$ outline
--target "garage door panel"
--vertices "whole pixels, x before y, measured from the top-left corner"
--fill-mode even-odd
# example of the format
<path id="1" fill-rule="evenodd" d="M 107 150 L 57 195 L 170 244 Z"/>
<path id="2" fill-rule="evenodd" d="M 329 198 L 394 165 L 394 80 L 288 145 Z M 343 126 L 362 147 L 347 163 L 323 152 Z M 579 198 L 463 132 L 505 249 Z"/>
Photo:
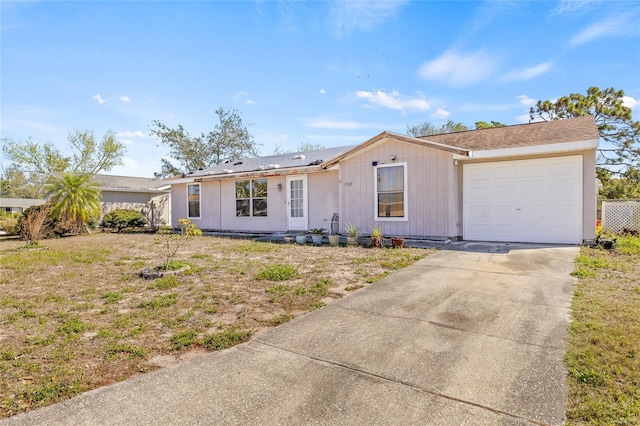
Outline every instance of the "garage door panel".
<path id="1" fill-rule="evenodd" d="M 463 237 L 468 240 L 573 243 L 582 242 L 582 156 L 570 156 L 568 157 L 473 164 L 465 164 L 463 170 Z"/>

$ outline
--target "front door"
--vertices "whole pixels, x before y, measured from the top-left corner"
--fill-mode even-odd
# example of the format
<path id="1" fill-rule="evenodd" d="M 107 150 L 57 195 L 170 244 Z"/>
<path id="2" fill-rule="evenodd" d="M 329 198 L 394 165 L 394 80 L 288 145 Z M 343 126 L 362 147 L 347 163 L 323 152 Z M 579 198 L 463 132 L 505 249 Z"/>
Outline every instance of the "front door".
<path id="1" fill-rule="evenodd" d="M 308 228 L 308 210 L 307 187 L 307 175 L 286 176 L 287 191 L 286 195 L 287 209 L 288 229 L 294 231 L 306 231 Z"/>

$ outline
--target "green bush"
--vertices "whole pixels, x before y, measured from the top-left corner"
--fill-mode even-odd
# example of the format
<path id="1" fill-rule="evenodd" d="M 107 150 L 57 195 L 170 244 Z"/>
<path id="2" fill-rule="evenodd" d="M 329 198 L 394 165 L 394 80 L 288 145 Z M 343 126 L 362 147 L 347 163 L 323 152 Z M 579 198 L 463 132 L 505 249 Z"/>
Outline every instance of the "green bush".
<path id="1" fill-rule="evenodd" d="M 0 213 L 0 230 L 4 230 L 8 235 L 14 235 L 18 233 L 17 227 L 19 218 L 23 215 L 20 213 Z"/>
<path id="2" fill-rule="evenodd" d="M 119 232 L 126 228 L 134 228 L 146 226 L 147 221 L 142 214 L 138 211 L 130 209 L 117 209 L 106 214 L 103 218 L 101 225 L 103 227 L 115 229 Z"/>
<path id="3" fill-rule="evenodd" d="M 256 279 L 260 280 L 281 281 L 285 281 L 293 277 L 297 274 L 297 270 L 293 265 L 287 264 L 275 264 L 265 268 L 256 275 Z"/>

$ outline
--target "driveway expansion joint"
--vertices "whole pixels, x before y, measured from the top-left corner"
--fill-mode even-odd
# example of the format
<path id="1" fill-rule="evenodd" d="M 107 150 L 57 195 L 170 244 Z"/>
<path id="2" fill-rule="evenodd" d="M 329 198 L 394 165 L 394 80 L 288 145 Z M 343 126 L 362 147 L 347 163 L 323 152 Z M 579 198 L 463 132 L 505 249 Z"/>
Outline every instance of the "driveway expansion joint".
<path id="1" fill-rule="evenodd" d="M 518 344 L 540 348 L 547 349 L 564 350 L 564 348 L 551 345 L 543 345 L 511 339 L 495 335 L 457 327 L 430 320 L 424 320 L 419 318 L 391 315 L 387 315 L 369 311 L 341 306 L 335 306 L 333 307 L 351 311 L 387 318 L 406 320 L 430 324 L 436 326 L 486 337 L 489 337 Z"/>
<path id="2" fill-rule="evenodd" d="M 444 265 L 435 265 L 425 264 L 415 265 L 414 263 L 413 267 L 427 268 L 438 269 L 448 269 L 482 273 L 483 274 L 487 274 L 506 275 L 510 276 L 523 277 L 534 278 L 546 280 L 558 280 L 558 277 L 542 276 L 533 274 L 519 273 L 515 273 L 500 271 L 488 271 L 480 269 L 470 268 L 453 267 Z M 577 278 L 570 276 L 572 275 L 567 274 L 566 279 L 577 282 Z"/>
<path id="3" fill-rule="evenodd" d="M 251 341 L 253 342 L 294 355 L 299 356 L 321 363 L 349 371 L 349 372 L 359 374 L 387 382 L 398 384 L 416 391 L 436 397 L 445 399 L 453 402 L 467 405 L 491 412 L 497 415 L 525 421 L 530 424 L 541 426 L 548 426 L 550 424 L 536 420 L 524 417 L 498 409 L 494 408 L 470 401 L 462 399 L 429 389 L 423 388 L 409 382 L 403 380 L 399 380 L 389 377 L 359 369 L 342 363 L 314 356 L 295 351 L 256 339 Z"/>

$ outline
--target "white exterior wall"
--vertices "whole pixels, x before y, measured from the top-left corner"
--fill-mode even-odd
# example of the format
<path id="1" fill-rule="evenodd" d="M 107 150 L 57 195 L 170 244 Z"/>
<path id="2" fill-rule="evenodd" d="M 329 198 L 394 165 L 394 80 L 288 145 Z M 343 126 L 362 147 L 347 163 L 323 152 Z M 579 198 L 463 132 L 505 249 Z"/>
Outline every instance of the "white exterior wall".
<path id="1" fill-rule="evenodd" d="M 340 219 L 342 231 L 345 224 L 350 222 L 358 226 L 362 234 L 368 234 L 373 226 L 380 226 L 387 236 L 414 236 L 453 237 L 461 235 L 458 187 L 458 175 L 453 163 L 453 154 L 391 139 L 385 139 L 355 156 L 340 163 L 342 213 Z M 405 208 L 408 221 L 393 221 L 375 220 L 374 168 L 371 163 L 376 161 L 380 164 L 407 163 L 407 178 L 408 204 Z M 390 160 L 390 156 L 396 156 L 395 162 Z"/>
<path id="2" fill-rule="evenodd" d="M 101 219 L 107 213 L 117 209 L 131 209 L 141 212 L 148 221 L 151 226 L 160 226 L 169 224 L 170 197 L 168 193 L 125 192 L 119 191 L 102 191 L 101 206 Z"/>

